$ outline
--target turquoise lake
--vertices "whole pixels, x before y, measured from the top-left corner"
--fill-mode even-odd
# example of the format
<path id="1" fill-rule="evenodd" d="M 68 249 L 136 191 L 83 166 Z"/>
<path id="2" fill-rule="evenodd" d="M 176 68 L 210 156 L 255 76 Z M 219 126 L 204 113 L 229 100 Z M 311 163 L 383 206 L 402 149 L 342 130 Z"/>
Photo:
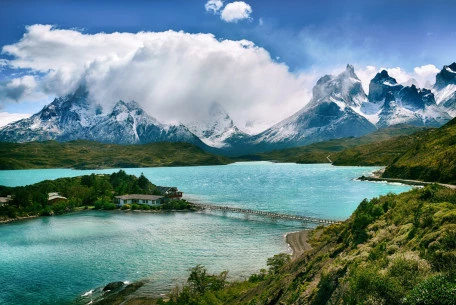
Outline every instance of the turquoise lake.
<path id="1" fill-rule="evenodd" d="M 198 264 L 206 266 L 211 273 L 229 270 L 231 278 L 242 278 L 266 266 L 266 259 L 277 253 L 289 251 L 284 239 L 285 233 L 300 230 L 299 224 L 255 218 L 242 215 L 200 212 L 159 214 L 135 212 L 120 212 L 87 211 L 54 217 L 45 217 L 0 225 L 0 273 L 3 280 L 0 292 L 0 304 L 69 304 L 79 296 L 86 294 L 82 301 L 89 303 L 91 296 L 89 291 L 113 281 L 133 281 L 150 277 L 150 282 L 144 290 L 164 294 L 187 277 L 188 269 Z M 129 174 L 144 175 L 157 185 L 176 186 L 184 192 L 184 198 L 197 202 L 202 202 L 275 212 L 342 220 L 348 218 L 362 199 L 374 197 L 391 192 L 398 193 L 409 190 L 410 186 L 382 183 L 362 182 L 353 180 L 362 175 L 366 175 L 379 168 L 371 167 L 335 167 L 327 164 L 307 165 L 260 162 L 247 162 L 221 166 L 158 168 L 137 168 L 123 169 Z M 34 170 L 0 171 L 0 185 L 14 186 L 32 184 L 43 180 L 97 173 L 112 173 L 119 169 L 94 170 L 45 169 Z"/>

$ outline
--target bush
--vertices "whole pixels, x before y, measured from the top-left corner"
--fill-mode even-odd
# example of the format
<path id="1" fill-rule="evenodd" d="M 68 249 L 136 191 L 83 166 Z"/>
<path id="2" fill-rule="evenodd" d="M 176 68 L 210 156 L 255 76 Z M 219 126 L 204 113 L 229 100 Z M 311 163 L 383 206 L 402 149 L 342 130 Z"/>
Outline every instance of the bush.
<path id="1" fill-rule="evenodd" d="M 403 304 L 408 305 L 447 305 L 456 304 L 456 285 L 455 281 L 440 275 L 425 279 L 422 283 L 415 286 L 412 290 L 403 300 Z"/>
<path id="2" fill-rule="evenodd" d="M 282 253 L 274 255 L 272 258 L 267 258 L 267 266 L 269 267 L 269 271 L 271 274 L 275 274 L 287 263 L 291 260 L 291 258 L 289 254 L 283 253 Z"/>
<path id="3" fill-rule="evenodd" d="M 121 208 L 122 210 L 126 210 L 131 209 L 131 206 L 128 204 L 124 204 Z"/>

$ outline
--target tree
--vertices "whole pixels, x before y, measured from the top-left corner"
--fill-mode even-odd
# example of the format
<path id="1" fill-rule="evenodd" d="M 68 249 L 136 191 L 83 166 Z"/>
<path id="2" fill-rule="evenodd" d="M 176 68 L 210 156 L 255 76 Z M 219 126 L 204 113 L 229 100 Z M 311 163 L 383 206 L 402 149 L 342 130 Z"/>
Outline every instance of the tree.
<path id="1" fill-rule="evenodd" d="M 291 260 L 291 258 L 289 254 L 283 253 L 282 253 L 274 255 L 272 258 L 267 258 L 267 266 L 269 267 L 269 271 L 271 274 L 275 274 L 287 263 Z"/>

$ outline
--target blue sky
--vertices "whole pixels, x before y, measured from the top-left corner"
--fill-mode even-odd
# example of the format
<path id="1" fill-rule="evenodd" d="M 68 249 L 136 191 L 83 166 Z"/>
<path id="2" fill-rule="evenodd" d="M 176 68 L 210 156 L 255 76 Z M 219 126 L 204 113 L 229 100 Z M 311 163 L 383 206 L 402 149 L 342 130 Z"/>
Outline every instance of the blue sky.
<path id="1" fill-rule="evenodd" d="M 269 54 L 272 68 L 264 68 L 261 73 L 285 66 L 289 73 L 285 78 L 298 78 L 309 93 L 317 77 L 342 69 L 348 63 L 354 64 L 361 78 L 368 78 L 380 68 L 388 68 L 400 78 L 432 78 L 431 74 L 456 60 L 456 27 L 454 21 L 456 2 L 439 0 L 429 1 L 414 0 L 353 1 L 290 1 L 245 0 L 237 9 L 248 8 L 242 17 L 224 21 L 224 10 L 235 1 L 225 0 L 217 11 L 205 9 L 208 0 L 103 1 L 17 1 L 3 0 L 0 5 L 0 45 L 3 49 L 0 59 L 0 112 L 15 113 L 34 113 L 54 97 L 71 91 L 78 84 L 69 78 L 79 79 L 87 73 L 76 67 L 68 68 L 64 62 L 58 66 L 44 65 L 39 67 L 29 59 L 47 50 L 32 40 L 38 35 L 43 35 L 39 40 L 41 44 L 44 36 L 57 34 L 55 29 L 79 32 L 87 38 L 98 33 L 110 34 L 116 32 L 137 33 L 141 31 L 148 32 L 182 31 L 189 34 L 210 33 L 217 41 L 228 40 L 233 41 L 248 40 Z M 247 95 L 236 99 L 244 99 L 242 106 L 228 100 L 224 101 L 219 95 L 209 96 L 208 100 L 215 100 L 234 112 L 244 109 L 260 112 L 254 93 L 249 95 L 252 107 L 246 107 Z M 300 103 L 296 95 L 283 97 L 289 101 L 280 117 L 293 113 L 304 105 L 309 96 L 302 92 Z M 28 44 L 19 47 L 19 42 L 28 31 L 25 27 L 34 25 L 53 25 L 52 29 L 30 32 Z M 190 105 L 197 98 L 184 89 L 180 98 Z M 122 96 L 134 98 L 157 99 L 149 94 L 144 96 L 121 92 Z M 192 73 L 205 74 L 201 67 L 208 65 L 207 56 L 198 68 L 192 67 Z M 259 118 L 250 120 L 238 114 L 238 119 L 245 125 L 254 122 L 261 123 Z M 430 72 L 424 76 L 416 75 L 415 68 L 425 67 Z M 96 62 L 101 57 L 98 53 L 91 59 L 85 58 L 81 63 Z M 56 75 L 48 75 L 51 69 L 60 72 L 60 83 L 56 82 Z M 282 90 L 296 90 L 296 84 L 287 83 Z M 14 52 L 9 51 L 5 46 L 17 46 Z M 274 100 L 262 106 L 273 108 Z M 248 66 L 241 66 L 236 70 L 242 73 Z M 203 46 L 194 52 L 205 52 Z M 60 42 L 54 39 L 53 44 L 60 46 Z M 159 67 L 168 71 L 172 66 Z M 107 98 L 106 94 L 98 92 L 98 99 L 102 95 Z M 49 52 L 49 58 L 58 53 Z M 253 60 L 262 63 L 264 58 Z M 272 83 L 286 81 L 275 79 Z M 259 88 L 256 83 L 249 88 Z M 266 124 L 273 122 L 266 117 Z M 113 92 L 109 98 L 115 98 Z"/>

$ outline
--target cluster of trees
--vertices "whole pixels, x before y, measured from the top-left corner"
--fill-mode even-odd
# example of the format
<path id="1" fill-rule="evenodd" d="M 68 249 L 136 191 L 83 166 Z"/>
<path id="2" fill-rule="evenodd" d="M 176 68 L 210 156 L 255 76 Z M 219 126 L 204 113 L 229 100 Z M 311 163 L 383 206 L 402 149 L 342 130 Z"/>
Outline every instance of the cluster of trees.
<path id="1" fill-rule="evenodd" d="M 36 184 L 20 187 L 10 187 L 0 186 L 0 197 L 5 197 L 11 194 L 12 200 L 0 207 L 0 218 L 4 219 L 22 217 L 41 215 L 49 215 L 60 214 L 72 211 L 76 209 L 84 209 L 92 206 L 96 209 L 115 209 L 116 207 L 113 201 L 114 196 L 126 194 L 143 194 L 160 195 L 158 188 L 153 184 L 142 174 L 138 177 L 132 175 L 128 175 L 125 171 L 121 170 L 110 175 L 98 175 L 94 174 L 71 178 L 62 178 L 54 180 L 47 180 Z M 182 201 L 167 203 L 162 209 L 183 209 L 189 207 L 189 203 Z M 48 202 L 48 194 L 52 192 L 57 192 L 62 196 L 67 198 L 67 200 L 62 200 L 52 203 Z"/>
<path id="2" fill-rule="evenodd" d="M 252 287 L 260 282 L 267 280 L 272 280 L 279 275 L 280 271 L 291 259 L 289 254 L 281 253 L 267 259 L 268 270 L 262 268 L 258 274 L 252 274 L 247 281 L 241 282 L 227 282 L 228 271 L 223 271 L 218 274 L 210 274 L 204 266 L 198 265 L 189 270 L 189 276 L 186 284 L 181 287 L 177 286 L 171 293 L 167 302 L 160 298 L 156 304 L 181 305 L 223 304 L 225 304 L 238 294 Z"/>

